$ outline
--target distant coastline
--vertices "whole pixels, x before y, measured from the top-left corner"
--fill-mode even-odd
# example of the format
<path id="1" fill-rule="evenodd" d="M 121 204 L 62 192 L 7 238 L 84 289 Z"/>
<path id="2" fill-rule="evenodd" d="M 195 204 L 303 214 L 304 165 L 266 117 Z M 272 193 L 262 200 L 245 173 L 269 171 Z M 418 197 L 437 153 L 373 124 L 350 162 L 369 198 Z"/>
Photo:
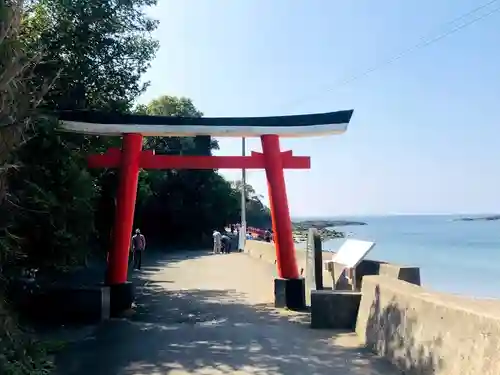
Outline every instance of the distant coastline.
<path id="1" fill-rule="evenodd" d="M 326 241 L 330 239 L 341 238 L 345 238 L 345 233 L 334 229 L 336 227 L 342 226 L 363 225 L 367 225 L 367 223 L 361 221 L 343 220 L 305 220 L 301 221 L 296 221 L 292 223 L 293 227 L 293 232 L 294 242 L 298 243 L 307 241 L 308 232 L 311 227 L 317 229 L 323 241 Z"/>
<path id="2" fill-rule="evenodd" d="M 462 217 L 454 219 L 452 220 L 455 221 L 495 221 L 500 220 L 500 215 L 490 215 L 488 216 L 468 217 Z"/>
<path id="3" fill-rule="evenodd" d="M 368 219 L 393 218 L 402 217 L 447 217 L 456 219 L 459 218 L 480 218 L 500 216 L 500 213 L 492 212 L 440 212 L 406 213 L 391 212 L 383 214 L 367 214 L 363 215 L 359 214 L 348 215 L 316 216 L 302 216 L 292 217 L 292 222 L 296 223 L 312 221 L 341 221 L 350 222 L 365 221 Z"/>
<path id="4" fill-rule="evenodd" d="M 367 223 L 362 221 L 348 220 L 331 220 L 321 219 L 319 220 L 302 220 L 292 222 L 294 229 L 299 230 L 307 230 L 310 228 L 323 229 L 328 228 L 332 228 L 342 226 L 363 225 L 367 225 Z"/>

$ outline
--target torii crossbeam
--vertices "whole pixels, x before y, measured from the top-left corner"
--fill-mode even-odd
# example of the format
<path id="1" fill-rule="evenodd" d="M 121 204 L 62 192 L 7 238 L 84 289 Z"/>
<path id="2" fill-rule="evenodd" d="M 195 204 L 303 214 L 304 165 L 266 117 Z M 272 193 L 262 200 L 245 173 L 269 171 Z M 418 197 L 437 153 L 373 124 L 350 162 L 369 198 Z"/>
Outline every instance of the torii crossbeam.
<path id="1" fill-rule="evenodd" d="M 123 136 L 122 149 L 109 149 L 105 154 L 89 156 L 88 163 L 90 168 L 119 168 L 120 172 L 114 230 L 113 247 L 109 250 L 108 262 L 107 284 L 121 290 L 120 286 L 127 284 L 128 258 L 132 231 L 139 170 L 143 169 L 265 169 L 267 175 L 278 270 L 280 278 L 293 281 L 300 278 L 296 260 L 284 176 L 284 169 L 310 169 L 310 157 L 293 156 L 291 151 L 280 152 L 279 137 L 303 137 L 344 133 L 351 118 L 353 110 L 326 113 L 289 116 L 228 118 L 196 118 L 134 115 L 85 111 L 68 111 L 59 113 L 62 130 L 72 132 L 99 135 Z M 205 135 L 220 137 L 261 137 L 263 153 L 252 152 L 251 156 L 200 156 L 156 155 L 151 151 L 142 151 L 143 136 L 196 136 Z"/>
<path id="2" fill-rule="evenodd" d="M 140 154 L 139 167 L 143 169 L 239 169 L 265 169 L 266 165 L 264 155 L 265 154 L 252 151 L 250 156 L 209 156 L 157 155 L 151 150 L 143 150 Z M 87 160 L 89 168 L 118 168 L 121 162 L 122 152 L 120 148 L 112 148 L 103 154 L 90 155 Z M 280 152 L 280 157 L 282 161 L 283 169 L 310 169 L 310 157 L 298 156 L 293 156 L 292 151 Z"/>

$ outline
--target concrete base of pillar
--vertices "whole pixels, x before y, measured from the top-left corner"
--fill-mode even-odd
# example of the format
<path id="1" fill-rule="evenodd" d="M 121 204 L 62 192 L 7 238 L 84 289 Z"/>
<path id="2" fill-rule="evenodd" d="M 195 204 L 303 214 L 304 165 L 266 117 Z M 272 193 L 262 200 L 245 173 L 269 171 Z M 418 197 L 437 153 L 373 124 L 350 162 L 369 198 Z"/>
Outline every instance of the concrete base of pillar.
<path id="1" fill-rule="evenodd" d="M 354 331 L 361 298 L 361 292 L 330 290 L 313 290 L 311 293 L 311 328 L 326 329 L 346 329 Z"/>
<path id="2" fill-rule="evenodd" d="M 111 317 L 116 317 L 125 311 L 131 308 L 134 301 L 134 288 L 132 282 L 127 282 L 120 284 L 110 285 L 110 313 Z"/>
<path id="3" fill-rule="evenodd" d="M 289 279 L 275 278 L 274 283 L 275 307 L 282 308 L 287 308 L 293 310 L 303 310 L 306 308 L 305 291 L 305 281 L 303 278 L 295 279 Z"/>

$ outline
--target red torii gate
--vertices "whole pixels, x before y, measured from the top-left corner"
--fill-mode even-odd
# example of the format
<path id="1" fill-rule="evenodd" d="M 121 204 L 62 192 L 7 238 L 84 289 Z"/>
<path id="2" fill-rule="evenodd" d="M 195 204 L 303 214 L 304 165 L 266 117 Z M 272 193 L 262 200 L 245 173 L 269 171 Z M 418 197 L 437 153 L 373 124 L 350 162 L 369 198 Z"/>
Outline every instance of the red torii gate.
<path id="1" fill-rule="evenodd" d="M 120 181 L 117 199 L 117 205 L 114 243 L 109 255 L 109 269 L 107 283 L 112 284 L 120 284 L 126 282 L 127 278 L 128 258 L 133 221 L 139 169 L 266 169 L 269 182 L 269 192 L 272 202 L 273 231 L 277 234 L 276 240 L 279 277 L 287 279 L 297 279 L 299 275 L 294 252 L 289 250 L 293 245 L 290 216 L 288 209 L 284 178 L 283 169 L 310 169 L 310 158 L 293 156 L 291 151 L 277 153 L 273 152 L 279 145 L 278 137 L 271 135 L 263 136 L 262 143 L 267 152 L 262 153 L 252 152 L 251 156 L 184 156 L 156 155 L 151 151 L 147 150 L 141 151 L 143 140 L 140 134 L 128 134 L 124 136 L 123 151 L 119 149 L 109 149 L 105 154 L 88 156 L 88 164 L 90 168 L 120 168 Z M 272 158 L 264 157 L 271 152 Z"/>
<path id="2" fill-rule="evenodd" d="M 320 114 L 272 117 L 242 118 L 194 118 L 128 115 L 121 114 L 80 111 L 61 112 L 62 130 L 74 132 L 99 135 L 115 135 L 123 137 L 122 149 L 109 149 L 106 153 L 87 157 L 90 168 L 120 168 L 113 243 L 108 255 L 108 269 L 106 282 L 111 288 L 113 305 L 113 293 L 129 301 L 116 303 L 126 308 L 132 301 L 132 293 L 127 285 L 128 259 L 132 231 L 139 169 L 265 169 L 268 183 L 273 230 L 275 234 L 277 264 L 280 280 L 275 281 L 275 294 L 280 303 L 290 307 L 301 307 L 304 303 L 304 284 L 299 274 L 296 259 L 284 177 L 284 169 L 310 169 L 310 157 L 293 156 L 292 151 L 280 152 L 279 136 L 296 137 L 341 133 L 345 131 L 352 115 L 351 110 Z M 241 137 L 260 136 L 262 144 L 262 153 L 252 152 L 250 156 L 201 156 L 155 155 L 153 151 L 142 150 L 144 136 L 195 136 L 198 135 Z"/>

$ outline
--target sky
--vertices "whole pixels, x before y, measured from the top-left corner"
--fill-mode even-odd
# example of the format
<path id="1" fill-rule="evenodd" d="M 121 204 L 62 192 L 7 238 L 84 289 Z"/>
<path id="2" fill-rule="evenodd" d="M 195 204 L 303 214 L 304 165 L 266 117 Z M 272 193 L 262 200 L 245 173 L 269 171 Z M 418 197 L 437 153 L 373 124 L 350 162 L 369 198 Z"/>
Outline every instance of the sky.
<path id="1" fill-rule="evenodd" d="M 500 6 L 500 0 L 455 24 L 450 22 L 489 1 L 485 0 L 358 0 L 354 1 L 300 0 L 159 0 L 159 5 L 148 12 L 161 23 L 154 35 L 161 47 L 144 79 L 152 83 L 140 100 L 143 104 L 161 95 L 188 96 L 205 116 L 260 116 L 311 113 L 355 109 L 347 133 L 340 135 L 280 141 L 282 149 L 311 157 L 311 170 L 285 171 L 290 210 L 293 217 L 429 213 L 485 213 L 500 212 L 500 30 L 500 11 L 424 47 L 411 50 L 391 64 L 382 63 L 421 42 L 434 38 Z M 248 171 L 248 182 L 267 200 L 267 186 L 264 171 Z M 221 138 L 219 155 L 241 155 L 241 138 Z M 247 140 L 247 152 L 261 150 L 259 138 Z M 241 171 L 219 171 L 230 180 L 239 179 Z"/>

